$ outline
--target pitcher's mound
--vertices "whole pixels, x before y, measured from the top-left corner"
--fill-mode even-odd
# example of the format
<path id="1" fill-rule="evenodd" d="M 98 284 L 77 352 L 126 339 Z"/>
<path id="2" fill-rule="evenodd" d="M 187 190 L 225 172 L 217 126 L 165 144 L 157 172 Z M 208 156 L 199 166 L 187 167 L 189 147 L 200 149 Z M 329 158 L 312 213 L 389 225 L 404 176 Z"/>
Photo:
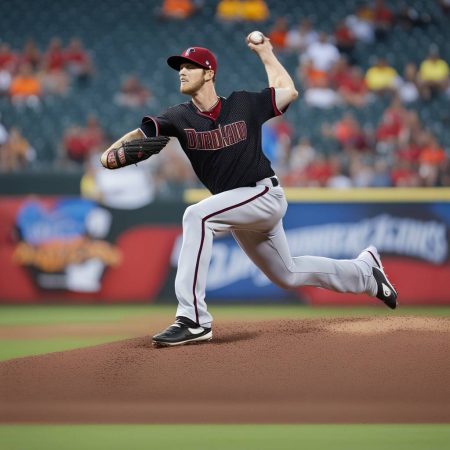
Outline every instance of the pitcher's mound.
<path id="1" fill-rule="evenodd" d="M 157 423 L 363 423 L 448 422 L 450 418 L 450 393 L 448 381 L 450 370 L 450 320 L 439 318 L 396 317 L 392 318 L 361 318 L 321 320 L 303 320 L 216 324 L 212 343 L 169 348 L 153 348 L 148 336 L 89 348 L 7 361 L 0 364 L 0 422 Z"/>

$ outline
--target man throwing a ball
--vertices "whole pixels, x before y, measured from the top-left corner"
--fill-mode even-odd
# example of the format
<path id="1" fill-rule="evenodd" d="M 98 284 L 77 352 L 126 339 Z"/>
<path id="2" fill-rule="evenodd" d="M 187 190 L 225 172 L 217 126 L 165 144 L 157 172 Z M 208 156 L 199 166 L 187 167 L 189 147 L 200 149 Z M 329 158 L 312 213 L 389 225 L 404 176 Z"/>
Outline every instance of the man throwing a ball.
<path id="1" fill-rule="evenodd" d="M 284 191 L 261 147 L 261 128 L 264 122 L 282 113 L 298 96 L 293 80 L 274 54 L 269 40 L 263 35 L 260 39 L 254 31 L 247 39 L 247 45 L 260 59 L 267 73 L 268 87 L 260 92 L 235 91 L 227 98 L 218 96 L 215 89 L 215 79 L 219 72 L 216 58 L 209 49 L 198 47 L 187 48 L 182 54 L 168 58 L 168 65 L 179 72 L 180 92 L 191 97 L 190 101 L 170 108 L 156 117 L 144 117 L 139 128 L 125 135 L 102 154 L 102 162 L 105 167 L 112 168 L 108 162 L 125 143 L 146 138 L 155 139 L 159 136 L 177 137 L 197 176 L 213 195 L 186 209 L 183 219 L 183 242 L 179 258 L 175 287 L 178 304 L 175 322 L 165 330 L 153 337 L 153 344 L 160 346 L 170 346 L 212 340 L 212 319 L 205 301 L 205 288 L 214 234 L 223 231 L 230 231 L 240 247 L 274 284 L 289 289 L 304 285 L 315 286 L 339 292 L 366 293 L 381 300 L 392 309 L 397 306 L 397 293 L 385 275 L 377 249 L 371 245 L 354 260 L 339 260 L 310 256 L 291 257 L 282 223 L 287 207 Z"/>

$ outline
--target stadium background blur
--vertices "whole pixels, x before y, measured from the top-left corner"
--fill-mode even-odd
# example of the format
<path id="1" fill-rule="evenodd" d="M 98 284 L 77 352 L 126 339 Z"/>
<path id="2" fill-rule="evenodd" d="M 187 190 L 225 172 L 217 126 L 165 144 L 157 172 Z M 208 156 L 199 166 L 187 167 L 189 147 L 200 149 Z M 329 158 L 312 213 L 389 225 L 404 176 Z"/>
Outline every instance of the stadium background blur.
<path id="1" fill-rule="evenodd" d="M 263 146 L 285 188 L 290 206 L 284 220 L 292 253 L 351 259 L 369 244 L 375 244 L 383 255 L 386 269 L 393 272 L 406 304 L 448 304 L 450 193 L 450 116 L 449 101 L 450 21 L 448 1 L 344 1 L 337 4 L 331 1 L 187 0 L 53 2 L 45 0 L 17 3 L 2 1 L 0 56 L 0 174 L 0 302 L 120 302 L 174 300 L 173 285 L 181 236 L 181 220 L 185 206 L 205 196 L 176 138 L 155 158 L 115 171 L 104 170 L 99 161 L 100 152 L 126 132 L 138 127 L 143 115 L 155 115 L 187 99 L 179 93 L 178 74 L 167 66 L 166 58 L 191 46 L 207 46 L 218 55 L 217 91 L 226 97 L 234 90 L 260 90 L 267 86 L 267 78 L 260 60 L 246 47 L 245 36 L 257 28 L 270 37 L 277 55 L 294 78 L 301 95 L 283 116 L 272 119 L 263 126 Z M 275 287 L 255 268 L 228 235 L 216 239 L 209 271 L 207 294 L 210 300 L 278 301 L 288 298 L 308 304 L 359 304 L 373 301 L 359 296 L 337 296 L 322 290 L 299 288 L 294 295 Z M 425 275 L 431 283 L 419 282 Z"/>
<path id="2" fill-rule="evenodd" d="M 55 173 L 80 180 L 83 174 L 82 191 L 87 197 L 107 198 L 112 182 L 103 180 L 98 165 L 98 152 L 122 134 L 139 126 L 141 115 L 162 112 L 169 106 L 186 100 L 178 91 L 177 74 L 167 67 L 166 58 L 192 45 L 210 47 L 219 58 L 218 92 L 225 97 L 235 89 L 260 90 L 267 84 L 263 68 L 257 57 L 247 49 L 244 39 L 248 32 L 258 28 L 271 38 L 278 56 L 293 77 L 302 95 L 282 119 L 274 119 L 264 126 L 264 150 L 273 162 L 285 186 L 372 187 L 399 186 L 449 186 L 450 117 L 447 63 L 450 59 L 449 2 L 419 0 L 410 2 L 388 1 L 275 1 L 111 1 L 99 2 L 41 1 L 16 3 L 7 0 L 2 2 L 0 66 L 0 146 L 0 166 L 2 173 Z M 174 144 L 146 166 L 146 183 L 150 186 L 143 202 L 156 198 L 180 198 L 185 187 L 196 187 L 198 183 L 180 149 Z M 430 90 L 420 67 L 431 52 L 438 52 L 440 80 Z M 381 75 L 383 86 L 374 86 L 367 73 L 382 57 L 391 68 Z M 19 77 L 30 76 L 35 80 L 26 84 L 23 96 Z M 321 31 L 329 42 L 318 48 Z"/>
<path id="3" fill-rule="evenodd" d="M 192 45 L 207 46 L 219 56 L 218 91 L 223 97 L 238 89 L 261 90 L 268 84 L 262 65 L 248 49 L 243 38 L 257 28 L 271 37 L 276 53 L 295 80 L 301 95 L 282 118 L 274 119 L 264 126 L 264 150 L 273 162 L 284 186 L 297 187 L 300 198 L 292 199 L 285 222 L 293 252 L 344 258 L 354 257 L 367 237 L 376 237 L 387 270 L 393 275 L 401 293 L 400 323 L 405 316 L 449 316 L 450 190 L 434 189 L 450 185 L 450 118 L 448 82 L 450 0 L 381 1 L 335 0 L 152 0 L 104 1 L 2 0 L 0 7 L 0 304 L 0 361 L 146 336 L 171 320 L 176 302 L 173 287 L 186 188 L 200 187 L 176 141 L 155 158 L 120 171 L 106 171 L 99 166 L 98 153 L 124 133 L 139 126 L 142 115 L 158 113 L 187 99 L 179 94 L 177 74 L 166 65 L 166 58 Z M 212 448 L 260 449 L 305 447 L 312 449 L 448 448 L 448 425 L 424 424 L 250 426 L 77 426 L 0 425 L 0 440 L 7 448 L 76 448 L 97 449 L 141 448 L 151 442 L 155 448 L 198 448 L 198 436 Z M 238 247 L 226 237 L 218 240 L 209 274 L 209 304 L 219 324 L 229 321 L 340 318 L 367 316 L 395 320 L 390 311 L 371 299 L 302 288 L 291 295 L 264 282 Z M 443 77 L 433 89 L 418 75 L 422 62 L 437 49 L 439 53 L 438 75 Z M 381 78 L 387 83 L 378 93 L 366 86 L 365 76 L 381 56 L 390 67 Z M 317 46 L 308 52 L 322 31 L 347 59 L 347 65 L 327 46 L 316 68 L 308 56 L 321 55 Z M 398 187 L 371 194 L 362 187 Z M 415 347 L 408 344 L 400 349 L 415 358 Z M 349 351 L 350 367 L 361 360 Z M 331 187 L 326 193 L 304 188 Z M 129 357 L 114 360 L 129 366 Z M 301 304 L 329 308 L 297 307 Z"/>

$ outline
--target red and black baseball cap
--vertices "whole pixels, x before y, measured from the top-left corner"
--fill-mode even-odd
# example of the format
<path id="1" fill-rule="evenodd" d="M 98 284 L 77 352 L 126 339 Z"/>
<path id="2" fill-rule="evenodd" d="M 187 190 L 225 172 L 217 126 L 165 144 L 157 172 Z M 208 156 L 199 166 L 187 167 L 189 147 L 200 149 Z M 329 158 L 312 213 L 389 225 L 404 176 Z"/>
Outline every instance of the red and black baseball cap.
<path id="1" fill-rule="evenodd" d="M 205 48 L 201 47 L 191 47 L 183 51 L 182 55 L 172 56 L 167 59 L 168 65 L 179 72 L 181 64 L 190 62 L 198 65 L 203 68 L 212 70 L 217 74 L 217 63 L 215 55 L 209 50 Z"/>

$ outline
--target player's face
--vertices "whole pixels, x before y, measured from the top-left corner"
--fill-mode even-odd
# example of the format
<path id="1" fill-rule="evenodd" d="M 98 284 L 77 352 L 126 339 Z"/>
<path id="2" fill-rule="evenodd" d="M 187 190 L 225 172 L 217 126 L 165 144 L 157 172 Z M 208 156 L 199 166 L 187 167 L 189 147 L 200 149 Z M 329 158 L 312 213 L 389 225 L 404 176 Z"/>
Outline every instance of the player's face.
<path id="1" fill-rule="evenodd" d="M 180 66 L 179 76 L 180 78 L 180 92 L 184 94 L 191 95 L 201 89 L 205 82 L 205 70 L 195 64 L 185 63 Z"/>

